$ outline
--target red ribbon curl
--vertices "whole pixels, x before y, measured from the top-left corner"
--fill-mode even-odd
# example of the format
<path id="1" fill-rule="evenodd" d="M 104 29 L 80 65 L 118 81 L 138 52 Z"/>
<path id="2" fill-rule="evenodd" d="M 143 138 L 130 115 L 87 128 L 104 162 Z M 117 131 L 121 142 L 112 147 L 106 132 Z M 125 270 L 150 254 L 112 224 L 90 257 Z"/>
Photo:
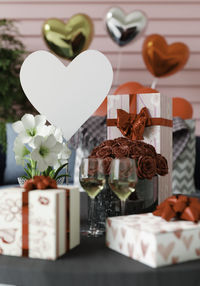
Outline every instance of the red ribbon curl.
<path id="1" fill-rule="evenodd" d="M 170 197 L 160 204 L 157 208 L 153 213 L 156 216 L 160 216 L 167 221 L 169 221 L 172 219 L 180 219 L 194 222 L 198 222 L 200 219 L 200 200 L 197 198 L 189 197 L 182 195 L 175 195 Z"/>

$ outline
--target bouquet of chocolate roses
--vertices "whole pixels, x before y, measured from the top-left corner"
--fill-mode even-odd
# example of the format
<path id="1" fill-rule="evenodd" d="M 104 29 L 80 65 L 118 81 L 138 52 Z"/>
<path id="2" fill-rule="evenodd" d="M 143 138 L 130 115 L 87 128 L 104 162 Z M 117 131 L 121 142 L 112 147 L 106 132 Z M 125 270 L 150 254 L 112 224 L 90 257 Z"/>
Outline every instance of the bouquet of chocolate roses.
<path id="1" fill-rule="evenodd" d="M 166 158 L 160 154 L 158 154 L 153 146 L 142 141 L 136 141 L 138 140 L 133 141 L 124 137 L 120 137 L 113 140 L 107 140 L 103 142 L 98 146 L 94 148 L 89 157 L 92 158 L 98 158 L 103 159 L 103 162 L 105 174 L 109 175 L 111 163 L 112 159 L 117 158 L 123 158 L 127 157 L 130 158 L 135 159 L 137 168 L 137 172 L 138 178 L 143 179 L 147 179 L 151 180 L 154 176 L 158 175 L 163 176 L 168 174 L 168 166 Z"/>

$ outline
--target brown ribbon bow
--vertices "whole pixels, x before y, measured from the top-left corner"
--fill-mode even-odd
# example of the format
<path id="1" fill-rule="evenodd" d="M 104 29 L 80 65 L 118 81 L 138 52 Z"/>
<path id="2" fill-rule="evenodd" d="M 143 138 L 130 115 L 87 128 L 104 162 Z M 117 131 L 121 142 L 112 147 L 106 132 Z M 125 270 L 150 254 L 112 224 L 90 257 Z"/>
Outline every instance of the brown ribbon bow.
<path id="1" fill-rule="evenodd" d="M 145 127 L 147 124 L 148 119 L 150 119 L 149 112 L 148 114 L 148 110 L 145 106 L 144 108 L 142 108 L 139 114 L 130 114 L 125 111 L 121 109 L 118 109 L 117 112 L 117 126 L 118 128 L 124 136 L 132 140 L 144 140 L 143 135 Z"/>
<path id="2" fill-rule="evenodd" d="M 117 109 L 117 119 L 107 119 L 107 126 L 117 126 L 117 127 L 121 132 L 124 136 L 132 140 L 144 140 L 143 135 L 145 128 L 146 127 L 159 125 L 172 127 L 172 120 L 170 120 L 163 118 L 151 118 L 149 114 L 148 110 L 146 107 L 142 108 L 139 114 L 132 113 L 128 113 L 125 111 L 121 109 Z"/>
<path id="3" fill-rule="evenodd" d="M 154 215 L 159 216 L 168 221 L 169 221 L 174 218 L 176 219 L 180 219 L 194 222 L 198 222 L 200 218 L 200 200 L 197 198 L 189 197 L 182 195 L 175 195 L 170 197 L 160 204 L 157 208 L 153 213 Z"/>

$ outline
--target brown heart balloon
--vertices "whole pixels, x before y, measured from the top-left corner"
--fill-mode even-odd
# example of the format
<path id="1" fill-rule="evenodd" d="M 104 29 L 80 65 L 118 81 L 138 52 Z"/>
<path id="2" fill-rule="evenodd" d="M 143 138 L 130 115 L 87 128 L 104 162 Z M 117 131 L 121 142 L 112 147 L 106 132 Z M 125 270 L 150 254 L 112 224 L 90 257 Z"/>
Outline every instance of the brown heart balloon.
<path id="1" fill-rule="evenodd" d="M 70 60 L 74 59 L 77 55 L 88 48 L 90 44 L 93 37 L 93 26 L 92 21 L 87 15 L 83 14 L 77 14 L 70 18 L 68 22 L 66 23 L 58 19 L 50 19 L 46 20 L 43 26 L 42 30 L 44 39 L 49 49 L 59 56 Z"/>
<path id="2" fill-rule="evenodd" d="M 187 46 L 183 43 L 179 43 L 179 42 L 168 45 L 164 37 L 157 34 L 153 34 L 148 36 L 145 40 L 143 44 L 143 58 L 148 70 L 156 77 L 163 77 L 171 75 L 177 72 L 183 68 L 187 61 L 189 57 L 189 50 Z"/>

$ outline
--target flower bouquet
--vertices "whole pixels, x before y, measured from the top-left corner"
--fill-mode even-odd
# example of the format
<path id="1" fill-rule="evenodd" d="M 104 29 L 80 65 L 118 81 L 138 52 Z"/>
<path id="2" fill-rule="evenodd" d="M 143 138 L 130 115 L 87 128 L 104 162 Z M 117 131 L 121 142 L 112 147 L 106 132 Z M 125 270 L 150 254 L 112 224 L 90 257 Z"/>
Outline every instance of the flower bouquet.
<path id="1" fill-rule="evenodd" d="M 163 176 L 168 174 L 168 166 L 166 158 L 156 152 L 155 148 L 153 146 L 142 141 L 135 140 L 135 141 L 122 137 L 120 137 L 113 140 L 107 140 L 103 142 L 98 146 L 94 148 L 89 157 L 95 158 L 99 158 L 103 159 L 104 173 L 109 176 L 112 159 L 117 158 L 130 158 L 135 159 L 138 178 L 139 178 L 138 182 L 136 186 L 136 190 L 131 194 L 127 203 L 127 209 L 129 213 L 138 213 L 150 211 L 154 210 L 157 203 L 158 194 L 157 187 L 157 175 Z M 109 188 L 109 184 L 107 182 L 106 187 L 106 193 L 104 196 L 103 201 L 106 197 L 107 202 L 105 202 L 107 204 L 106 209 L 109 209 L 107 215 L 108 216 L 114 216 L 116 212 L 113 205 L 111 208 L 111 202 L 108 202 L 110 200 L 117 200 L 117 198 L 113 196 L 112 192 Z M 99 195 L 103 197 L 103 192 Z M 102 204 L 99 201 L 98 204 Z"/>
<path id="2" fill-rule="evenodd" d="M 25 114 L 20 121 L 15 122 L 12 126 L 14 130 L 18 135 L 15 140 L 14 145 L 14 149 L 16 163 L 23 166 L 26 174 L 22 178 L 24 181 L 35 177 L 40 175 L 47 176 L 58 181 L 62 178 L 68 176 L 66 171 L 66 174 L 59 174 L 62 169 L 66 168 L 68 164 L 68 160 L 71 152 L 67 145 L 64 141 L 62 134 L 61 129 L 57 128 L 52 125 L 46 125 L 46 118 L 42 115 L 38 115 L 34 116 L 30 114 Z"/>
<path id="3" fill-rule="evenodd" d="M 109 174 L 110 169 L 110 165 L 113 158 L 124 158 L 128 157 L 136 160 L 137 174 L 140 179 L 147 179 L 151 180 L 154 176 L 159 175 L 163 176 L 168 174 L 168 166 L 166 158 L 160 154 L 158 154 L 153 146 L 144 142 L 135 140 L 135 141 L 122 137 L 120 137 L 113 140 L 107 140 L 101 143 L 98 147 L 94 148 L 90 156 L 90 157 L 99 158 L 103 159 L 104 169 L 106 174 Z"/>

